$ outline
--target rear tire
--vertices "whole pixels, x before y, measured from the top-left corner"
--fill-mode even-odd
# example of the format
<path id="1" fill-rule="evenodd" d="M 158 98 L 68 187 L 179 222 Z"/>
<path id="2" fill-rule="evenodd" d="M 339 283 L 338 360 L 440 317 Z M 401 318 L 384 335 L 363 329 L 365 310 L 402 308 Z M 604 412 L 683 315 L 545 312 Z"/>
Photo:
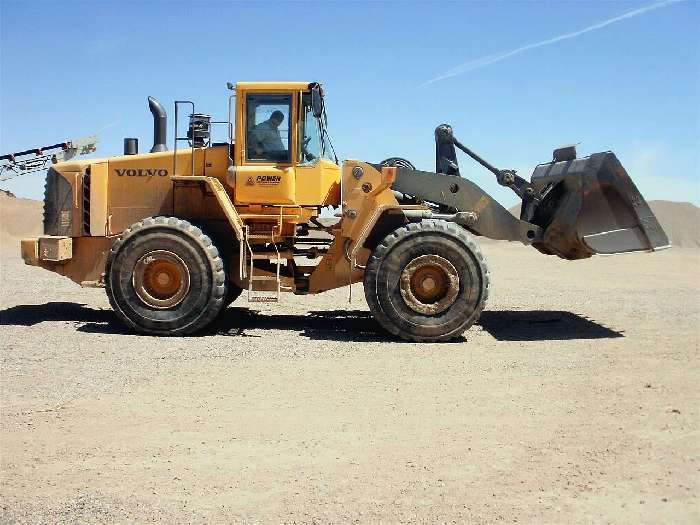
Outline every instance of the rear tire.
<path id="1" fill-rule="evenodd" d="M 174 217 L 156 217 L 144 219 L 128 228 L 113 246 L 107 259 L 105 279 L 106 289 L 110 303 L 118 318 L 130 328 L 142 334 L 171 336 L 190 334 L 202 329 L 214 320 L 224 306 L 227 296 L 227 283 L 223 262 L 216 247 L 202 231 L 188 222 Z"/>
<path id="2" fill-rule="evenodd" d="M 447 341 L 460 335 L 477 321 L 484 308 L 489 292 L 489 273 L 483 256 L 471 234 L 456 224 L 438 220 L 425 220 L 419 223 L 411 223 L 396 230 L 384 238 L 374 250 L 367 264 L 364 277 L 364 290 L 369 307 L 376 320 L 390 333 L 408 341 L 421 342 Z"/>

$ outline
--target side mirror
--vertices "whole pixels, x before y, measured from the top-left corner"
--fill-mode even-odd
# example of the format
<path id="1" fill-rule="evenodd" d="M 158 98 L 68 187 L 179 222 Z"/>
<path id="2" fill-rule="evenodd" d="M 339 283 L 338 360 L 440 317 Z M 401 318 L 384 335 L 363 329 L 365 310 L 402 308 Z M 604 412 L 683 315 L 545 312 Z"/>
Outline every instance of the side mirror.
<path id="1" fill-rule="evenodd" d="M 323 96 L 320 84 L 316 84 L 311 91 L 311 97 L 312 107 L 313 113 L 316 118 L 320 118 L 323 113 Z"/>

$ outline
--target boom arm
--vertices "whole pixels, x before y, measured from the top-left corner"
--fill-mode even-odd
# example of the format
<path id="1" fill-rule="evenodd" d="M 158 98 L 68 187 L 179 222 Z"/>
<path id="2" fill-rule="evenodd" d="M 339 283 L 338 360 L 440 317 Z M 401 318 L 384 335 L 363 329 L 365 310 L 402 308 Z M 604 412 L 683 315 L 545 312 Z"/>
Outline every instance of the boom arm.
<path id="1" fill-rule="evenodd" d="M 435 129 L 436 148 L 436 173 L 460 176 L 458 162 L 456 156 L 455 147 L 461 150 L 482 166 L 494 174 L 498 183 L 513 190 L 522 200 L 524 205 L 530 202 L 539 202 L 541 197 L 538 191 L 527 181 L 516 174 L 515 170 L 501 170 L 492 165 L 459 141 L 454 137 L 452 127 L 447 124 L 442 124 Z"/>

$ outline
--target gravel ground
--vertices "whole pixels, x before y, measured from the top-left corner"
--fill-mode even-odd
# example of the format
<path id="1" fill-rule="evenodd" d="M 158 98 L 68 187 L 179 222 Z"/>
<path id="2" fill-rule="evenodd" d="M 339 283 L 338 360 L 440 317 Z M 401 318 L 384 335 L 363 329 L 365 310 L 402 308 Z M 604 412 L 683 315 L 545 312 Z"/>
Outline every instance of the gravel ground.
<path id="1" fill-rule="evenodd" d="M 2 252 L 1 269 L 0 339 L 2 343 L 2 382 L 0 522 L 258 522 L 319 523 L 425 522 L 618 523 L 699 522 L 698 353 L 700 310 L 700 251 L 673 250 L 653 255 L 629 255 L 568 263 L 516 245 L 484 243 L 493 278 L 492 295 L 482 320 L 454 344 L 411 344 L 389 340 L 369 316 L 360 285 L 355 285 L 351 304 L 347 288 L 314 297 L 286 296 L 284 304 L 260 307 L 238 300 L 214 329 L 197 337 L 157 338 L 131 335 L 118 326 L 102 290 L 83 289 L 49 272 L 24 266 L 14 253 Z"/>

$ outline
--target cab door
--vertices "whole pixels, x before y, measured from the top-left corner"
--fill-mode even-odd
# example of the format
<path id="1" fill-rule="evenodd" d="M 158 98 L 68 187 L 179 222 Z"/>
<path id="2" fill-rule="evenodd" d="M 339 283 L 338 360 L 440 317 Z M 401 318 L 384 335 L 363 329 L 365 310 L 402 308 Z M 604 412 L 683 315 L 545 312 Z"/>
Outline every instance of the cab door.
<path id="1" fill-rule="evenodd" d="M 340 204 L 340 189 L 341 169 L 332 159 L 330 148 L 328 143 L 321 134 L 321 130 L 318 119 L 313 115 L 310 92 L 301 92 L 298 116 L 298 132 L 296 178 L 296 197 L 298 205 L 307 206 L 336 206 Z"/>
<path id="2" fill-rule="evenodd" d="M 296 132 L 294 124 L 297 117 L 296 102 L 298 95 L 293 92 L 281 92 L 277 93 L 249 91 L 243 91 L 237 100 L 237 152 L 238 156 L 235 174 L 235 204 L 296 204 L 296 180 L 294 159 L 296 154 Z"/>

